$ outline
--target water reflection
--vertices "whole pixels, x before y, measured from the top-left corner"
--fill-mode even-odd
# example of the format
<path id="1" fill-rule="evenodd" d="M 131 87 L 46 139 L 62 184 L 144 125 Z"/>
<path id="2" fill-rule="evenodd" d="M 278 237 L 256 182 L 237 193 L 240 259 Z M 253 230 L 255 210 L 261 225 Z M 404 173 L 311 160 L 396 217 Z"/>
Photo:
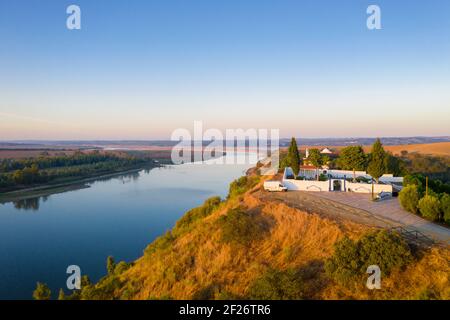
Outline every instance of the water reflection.
<path id="1" fill-rule="evenodd" d="M 47 194 L 40 196 L 29 198 L 22 199 L 0 203 L 2 204 L 10 202 L 13 204 L 14 208 L 18 210 L 33 211 L 38 211 L 40 207 L 41 201 L 46 202 L 52 194 L 62 193 L 58 190 L 53 191 L 49 190 Z M 92 183 L 97 182 L 107 182 L 113 180 L 119 180 L 124 184 L 132 182 L 136 182 L 140 177 L 140 172 L 136 171 L 127 173 L 114 175 L 106 177 L 95 178 Z M 76 191 L 82 189 L 88 188 L 90 184 L 75 184 L 70 186 L 70 190 L 66 190 L 65 192 Z M 149 174 L 152 168 L 142 170 L 145 174 Z"/>
<path id="2" fill-rule="evenodd" d="M 19 210 L 34 211 L 38 211 L 40 206 L 40 204 L 41 198 L 43 202 L 47 201 L 47 200 L 49 196 L 47 194 L 46 196 L 31 198 L 24 199 L 18 200 L 13 202 L 14 207 Z"/>
<path id="3" fill-rule="evenodd" d="M 135 171 L 137 172 L 133 172 L 118 174 L 113 176 L 103 177 L 95 179 L 95 181 L 100 182 L 106 182 L 112 180 L 118 180 L 122 182 L 123 184 L 131 182 L 134 182 L 138 180 L 140 176 L 140 171 Z M 150 169 L 143 169 L 144 173 L 148 174 L 153 168 L 148 168 Z"/>

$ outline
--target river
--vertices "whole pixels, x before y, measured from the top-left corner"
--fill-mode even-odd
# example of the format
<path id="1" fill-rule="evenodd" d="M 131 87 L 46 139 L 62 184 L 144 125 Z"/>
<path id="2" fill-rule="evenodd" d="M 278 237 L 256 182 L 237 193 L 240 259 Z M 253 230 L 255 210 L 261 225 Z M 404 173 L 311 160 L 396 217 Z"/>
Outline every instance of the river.
<path id="1" fill-rule="evenodd" d="M 116 260 L 132 261 L 141 256 L 145 247 L 157 237 L 173 227 L 176 221 L 189 209 L 199 205 L 209 197 L 217 195 L 225 198 L 230 181 L 244 174 L 249 165 L 189 164 L 174 166 L 167 166 L 92 182 L 87 184 L 88 188 L 84 188 L 14 203 L 0 204 L 0 299 L 30 299 L 37 281 L 48 283 L 55 298 L 60 288 L 66 288 L 66 270 L 69 265 L 78 265 L 81 269 L 82 274 L 87 274 L 92 281 L 96 281 L 106 273 L 106 257 L 111 254 Z"/>

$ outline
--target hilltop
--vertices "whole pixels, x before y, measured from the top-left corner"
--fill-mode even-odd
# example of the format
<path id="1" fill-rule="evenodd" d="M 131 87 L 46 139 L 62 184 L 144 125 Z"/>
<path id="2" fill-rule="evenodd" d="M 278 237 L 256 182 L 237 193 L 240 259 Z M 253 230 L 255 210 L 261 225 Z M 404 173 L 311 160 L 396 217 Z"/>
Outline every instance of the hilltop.
<path id="1" fill-rule="evenodd" d="M 190 210 L 178 221 L 173 229 L 157 239 L 145 249 L 143 256 L 132 263 L 108 261 L 108 274 L 96 284 L 90 284 L 87 278 L 83 279 L 83 289 L 67 299 L 249 299 L 450 299 L 450 254 L 448 248 L 437 247 L 426 249 L 408 246 L 405 241 L 395 234 L 380 231 L 366 224 L 322 214 L 303 211 L 281 202 L 263 200 L 260 177 L 254 175 L 241 178 L 231 184 L 229 197 L 225 201 L 217 197 L 209 199 L 200 207 Z M 357 255 L 366 250 L 368 245 L 375 254 L 377 263 L 383 265 L 382 290 L 370 290 L 366 288 L 365 258 Z"/>

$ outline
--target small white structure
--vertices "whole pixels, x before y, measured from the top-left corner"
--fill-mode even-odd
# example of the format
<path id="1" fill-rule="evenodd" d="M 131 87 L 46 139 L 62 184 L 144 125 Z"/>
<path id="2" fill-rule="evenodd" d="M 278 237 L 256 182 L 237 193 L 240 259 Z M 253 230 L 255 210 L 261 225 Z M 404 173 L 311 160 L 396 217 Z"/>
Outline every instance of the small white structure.
<path id="1" fill-rule="evenodd" d="M 329 148 L 325 148 L 321 150 L 320 153 L 323 154 L 333 154 L 333 153 Z"/>

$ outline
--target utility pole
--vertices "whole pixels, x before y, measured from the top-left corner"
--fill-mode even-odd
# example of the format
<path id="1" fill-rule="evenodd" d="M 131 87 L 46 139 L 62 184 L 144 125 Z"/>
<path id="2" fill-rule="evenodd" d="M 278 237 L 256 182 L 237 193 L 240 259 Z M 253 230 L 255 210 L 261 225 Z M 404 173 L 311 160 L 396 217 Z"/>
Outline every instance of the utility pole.
<path id="1" fill-rule="evenodd" d="M 372 187 L 371 185 L 372 189 L 371 187 L 372 191 L 371 189 L 371 196 L 373 201 L 374 199 L 374 187 L 373 178 L 372 180 Z"/>

